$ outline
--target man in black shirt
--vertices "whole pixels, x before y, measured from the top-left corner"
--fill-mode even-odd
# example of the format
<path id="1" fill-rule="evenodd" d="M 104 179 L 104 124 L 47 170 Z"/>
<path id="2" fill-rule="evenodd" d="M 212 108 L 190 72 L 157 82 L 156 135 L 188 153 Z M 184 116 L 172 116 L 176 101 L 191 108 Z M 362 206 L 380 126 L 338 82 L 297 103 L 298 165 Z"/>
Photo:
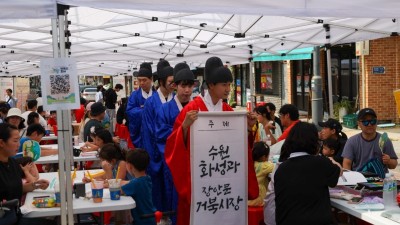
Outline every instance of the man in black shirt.
<path id="1" fill-rule="evenodd" d="M 110 125 L 109 130 L 112 135 L 114 130 L 114 125 L 115 111 L 116 107 L 115 105 L 117 102 L 117 93 L 115 92 L 118 92 L 123 89 L 123 86 L 120 84 L 116 84 L 114 88 L 115 89 L 110 88 L 106 91 L 103 98 L 105 102 L 106 110 L 107 114 L 110 118 Z"/>

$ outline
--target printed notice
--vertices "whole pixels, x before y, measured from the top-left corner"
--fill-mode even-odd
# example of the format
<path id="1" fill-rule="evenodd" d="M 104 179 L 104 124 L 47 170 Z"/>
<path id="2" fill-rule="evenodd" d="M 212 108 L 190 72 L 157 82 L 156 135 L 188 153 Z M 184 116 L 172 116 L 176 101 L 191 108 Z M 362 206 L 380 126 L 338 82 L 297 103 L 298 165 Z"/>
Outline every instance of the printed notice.
<path id="1" fill-rule="evenodd" d="M 247 129 L 247 120 L 245 112 L 199 112 L 199 117 L 191 127 L 191 168 L 192 180 L 191 225 L 216 224 L 247 224 Z"/>

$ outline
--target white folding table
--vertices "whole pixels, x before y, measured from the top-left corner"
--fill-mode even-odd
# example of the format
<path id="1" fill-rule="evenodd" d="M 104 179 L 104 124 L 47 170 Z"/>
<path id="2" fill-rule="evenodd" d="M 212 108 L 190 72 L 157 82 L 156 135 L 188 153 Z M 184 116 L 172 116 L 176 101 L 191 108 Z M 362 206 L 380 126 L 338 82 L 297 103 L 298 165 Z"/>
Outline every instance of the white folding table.
<path id="1" fill-rule="evenodd" d="M 103 203 L 94 203 L 92 199 L 80 198 L 73 198 L 73 214 L 79 214 L 96 212 L 115 211 L 126 210 L 131 209 L 136 207 L 136 204 L 132 197 L 128 196 L 121 196 L 120 200 L 111 200 L 110 198 L 109 189 L 104 188 L 103 193 Z M 61 213 L 60 208 L 56 207 L 52 208 L 37 208 L 32 205 L 33 199 L 34 197 L 43 196 L 54 196 L 54 192 L 53 187 L 48 186 L 50 187 L 44 191 L 39 189 L 32 192 L 26 194 L 25 204 L 21 208 L 21 212 L 23 213 L 23 217 L 30 218 L 44 217 L 53 216 L 59 216 Z M 45 179 L 51 181 L 58 176 L 56 172 L 50 173 L 39 173 L 40 179 Z M 78 183 L 82 180 L 84 171 L 77 171 L 76 177 L 74 181 Z M 90 184 L 86 184 L 86 193 L 90 193 L 91 189 Z M 99 172 L 99 170 L 91 170 L 91 173 Z M 102 219 L 103 215 L 101 215 L 101 224 L 104 224 Z M 72 192 L 72 187 L 67 190 Z"/>
<path id="2" fill-rule="evenodd" d="M 360 210 L 354 208 L 354 204 L 350 204 L 345 200 L 335 199 L 331 198 L 331 206 L 356 217 L 372 224 L 377 225 L 398 225 L 400 224 L 396 222 L 381 216 L 381 213 L 385 211 L 385 210 L 374 211 Z"/>

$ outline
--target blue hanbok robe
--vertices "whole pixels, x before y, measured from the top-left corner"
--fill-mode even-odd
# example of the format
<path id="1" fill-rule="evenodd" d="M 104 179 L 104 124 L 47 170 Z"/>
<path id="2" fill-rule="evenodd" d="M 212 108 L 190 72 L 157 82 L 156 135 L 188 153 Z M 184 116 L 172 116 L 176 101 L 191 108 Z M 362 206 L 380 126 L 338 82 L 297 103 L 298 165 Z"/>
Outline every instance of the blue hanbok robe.
<path id="1" fill-rule="evenodd" d="M 133 144 L 135 148 L 143 148 L 140 131 L 141 133 L 142 117 L 143 108 L 147 99 L 155 92 L 154 88 L 152 88 L 148 94 L 144 92 L 140 87 L 139 89 L 133 92 L 132 93 L 129 98 L 128 101 L 126 109 L 126 113 L 128 117 L 129 124 L 128 124 L 130 136 Z"/>
<path id="2" fill-rule="evenodd" d="M 153 186 L 152 190 L 153 194 L 153 201 L 154 205 L 158 210 L 165 211 L 163 207 L 162 200 L 163 186 L 162 179 L 163 175 L 161 167 L 162 165 L 162 155 L 158 152 L 156 144 L 156 138 L 155 134 L 156 124 L 155 120 L 156 118 L 156 111 L 161 108 L 164 103 L 173 99 L 173 95 L 174 94 L 170 93 L 166 100 L 160 89 L 154 92 L 152 96 L 148 98 L 144 106 L 142 117 L 141 137 L 142 141 L 143 147 L 149 154 L 150 158 L 150 164 L 147 170 L 147 174 L 151 177 Z"/>
<path id="3" fill-rule="evenodd" d="M 167 103 L 162 105 L 162 107 L 157 110 L 156 125 L 156 137 L 157 149 L 162 156 L 162 168 L 164 189 L 162 194 L 163 198 L 163 204 L 164 210 L 169 211 L 177 211 L 178 195 L 176 189 L 174 185 L 171 173 L 165 161 L 164 155 L 165 145 L 167 139 L 172 132 L 176 117 L 177 117 L 182 109 L 182 105 L 177 98 L 176 95 L 173 100 Z M 176 224 L 176 216 L 171 217 L 173 224 Z"/>

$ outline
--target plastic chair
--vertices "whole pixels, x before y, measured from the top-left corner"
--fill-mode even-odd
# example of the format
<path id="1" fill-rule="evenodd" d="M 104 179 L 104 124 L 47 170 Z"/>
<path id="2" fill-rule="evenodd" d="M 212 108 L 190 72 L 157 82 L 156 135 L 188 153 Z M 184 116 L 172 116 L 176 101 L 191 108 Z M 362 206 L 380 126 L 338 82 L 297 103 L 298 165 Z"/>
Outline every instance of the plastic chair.
<path id="1" fill-rule="evenodd" d="M 262 206 L 249 206 L 248 209 L 248 225 L 257 225 L 264 224 L 264 207 Z"/>

